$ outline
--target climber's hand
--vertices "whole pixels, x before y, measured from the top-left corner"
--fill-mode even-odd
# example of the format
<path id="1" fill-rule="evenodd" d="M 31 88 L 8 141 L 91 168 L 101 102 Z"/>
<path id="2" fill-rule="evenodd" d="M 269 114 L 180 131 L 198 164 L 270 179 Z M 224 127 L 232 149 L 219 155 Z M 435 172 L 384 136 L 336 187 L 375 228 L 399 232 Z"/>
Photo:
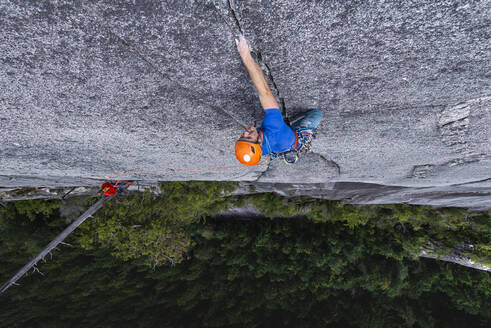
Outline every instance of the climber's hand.
<path id="1" fill-rule="evenodd" d="M 250 47 L 247 41 L 243 35 L 241 35 L 238 41 L 237 38 L 235 41 L 237 45 L 237 49 L 242 58 L 249 57 L 250 55 Z"/>

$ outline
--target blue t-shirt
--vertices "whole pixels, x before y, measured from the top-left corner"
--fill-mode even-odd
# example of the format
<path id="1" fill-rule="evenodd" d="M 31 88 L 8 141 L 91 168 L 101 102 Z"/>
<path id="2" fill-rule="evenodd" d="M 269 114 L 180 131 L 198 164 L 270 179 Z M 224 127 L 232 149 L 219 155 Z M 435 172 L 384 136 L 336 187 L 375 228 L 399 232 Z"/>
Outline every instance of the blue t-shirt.
<path id="1" fill-rule="evenodd" d="M 295 133 L 292 130 L 284 121 L 280 109 L 274 108 L 265 110 L 265 116 L 261 128 L 264 134 L 262 148 L 263 155 L 270 154 L 270 146 L 272 152 L 281 153 L 290 150 L 294 144 L 296 139 Z M 269 146 L 267 145 L 269 140 Z"/>

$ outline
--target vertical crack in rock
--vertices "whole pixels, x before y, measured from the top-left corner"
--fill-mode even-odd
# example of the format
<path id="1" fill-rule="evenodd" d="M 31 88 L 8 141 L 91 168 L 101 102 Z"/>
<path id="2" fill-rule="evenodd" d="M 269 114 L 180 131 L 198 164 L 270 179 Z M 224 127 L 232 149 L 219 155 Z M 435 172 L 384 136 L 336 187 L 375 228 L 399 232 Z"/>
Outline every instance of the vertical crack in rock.
<path id="1" fill-rule="evenodd" d="M 191 99 L 201 104 L 209 107 L 215 110 L 221 111 L 231 118 L 237 123 L 243 127 L 247 129 L 248 125 L 238 119 L 233 115 L 221 107 L 217 107 L 202 101 L 200 96 L 195 96 L 197 95 L 196 91 L 189 89 L 173 79 L 169 76 L 161 71 L 152 61 L 147 58 L 137 49 L 127 41 L 115 33 L 110 29 L 108 29 L 110 35 L 114 36 L 118 40 L 137 56 L 139 58 L 149 66 L 157 73 L 163 78 L 168 80 L 174 84 L 187 93 L 187 96 Z"/>
<path id="2" fill-rule="evenodd" d="M 226 0 L 226 6 L 223 0 L 211 0 L 210 2 L 215 10 L 229 28 L 233 31 L 233 35 L 236 36 L 243 34 L 243 30 L 232 6 L 230 0 Z"/>
<path id="3" fill-rule="evenodd" d="M 273 87 L 275 93 L 279 101 L 280 109 L 283 115 L 286 117 L 286 110 L 285 101 L 281 94 L 279 89 L 276 83 L 270 66 L 263 60 L 262 53 L 258 50 L 256 50 L 251 47 L 251 52 L 254 54 L 259 65 L 264 67 L 266 74 L 270 81 Z M 224 20 L 227 25 L 235 27 L 236 31 L 232 31 L 241 35 L 245 35 L 244 30 L 242 26 L 234 8 L 233 8 L 231 0 L 227 0 L 227 7 L 228 15 L 222 13 L 225 9 L 219 7 L 215 1 L 213 3 L 216 10 Z M 223 16 L 227 16 L 230 18 L 228 20 Z"/>
<path id="4" fill-rule="evenodd" d="M 215 1 L 212 1 L 214 7 L 217 12 L 222 18 L 227 25 L 232 28 L 232 33 L 234 34 L 245 35 L 244 30 L 242 26 L 234 8 L 231 0 L 226 0 L 226 9 L 222 6 Z M 276 95 L 279 100 L 280 109 L 283 115 L 286 116 L 286 108 L 284 99 L 281 95 L 278 87 L 274 79 L 270 66 L 263 60 L 261 52 L 254 50 L 251 46 L 251 52 L 256 58 L 256 60 L 260 66 L 263 66 L 276 94 Z M 268 160 L 267 166 L 265 170 L 259 173 L 259 174 L 255 181 L 258 181 L 270 168 L 271 160 Z"/>
<path id="5" fill-rule="evenodd" d="M 244 34 L 240 22 L 237 17 L 234 9 L 231 4 L 231 1 L 229 0 L 227 0 L 227 3 L 228 9 L 235 24 L 235 25 L 239 31 L 242 35 Z"/>
<path id="6" fill-rule="evenodd" d="M 255 51 L 251 49 L 256 56 L 260 64 L 262 64 L 265 68 L 268 77 L 273 87 L 277 97 L 279 100 L 282 113 L 285 118 L 287 116 L 285 103 L 284 99 L 281 95 L 280 91 L 276 83 L 270 67 L 263 59 L 262 54 L 260 51 Z"/>
<path id="7" fill-rule="evenodd" d="M 314 154 L 318 154 L 322 160 L 323 159 L 329 166 L 336 168 L 338 177 L 340 174 L 341 176 L 341 169 L 338 163 L 332 160 L 327 159 L 327 158 L 320 154 L 314 152 Z"/>

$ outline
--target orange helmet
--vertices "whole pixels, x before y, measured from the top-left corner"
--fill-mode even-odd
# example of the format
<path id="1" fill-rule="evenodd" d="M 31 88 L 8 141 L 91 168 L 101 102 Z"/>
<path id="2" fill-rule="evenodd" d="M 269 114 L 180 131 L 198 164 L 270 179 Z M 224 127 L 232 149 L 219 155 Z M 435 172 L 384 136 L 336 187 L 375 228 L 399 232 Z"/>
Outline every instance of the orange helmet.
<path id="1" fill-rule="evenodd" d="M 257 165 L 261 158 L 262 154 L 262 149 L 258 143 L 243 141 L 238 140 L 235 144 L 235 153 L 238 160 L 243 164 L 249 166 Z"/>

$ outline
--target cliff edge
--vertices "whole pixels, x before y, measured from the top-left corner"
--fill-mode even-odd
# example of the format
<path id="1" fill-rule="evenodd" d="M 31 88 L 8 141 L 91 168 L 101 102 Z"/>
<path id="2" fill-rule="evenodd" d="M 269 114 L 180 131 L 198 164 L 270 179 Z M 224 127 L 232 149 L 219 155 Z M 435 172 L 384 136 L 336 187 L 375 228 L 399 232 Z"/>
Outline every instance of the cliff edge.
<path id="1" fill-rule="evenodd" d="M 491 185 L 491 67 L 489 1 L 423 3 L 334 1 L 327 3 L 278 0 L 249 2 L 229 0 L 199 1 L 101 1 L 87 2 L 57 1 L 30 2 L 9 0 L 1 2 L 0 39 L 0 109 L 0 186 L 56 184 L 96 184 L 107 176 L 155 180 L 235 180 L 281 183 L 365 183 L 415 188 L 452 188 L 459 186 L 489 192 Z M 234 155 L 234 142 L 245 126 L 262 121 L 263 113 L 254 89 L 236 51 L 234 40 L 241 32 L 246 36 L 280 103 L 285 117 L 293 117 L 310 108 L 320 108 L 324 115 L 311 151 L 292 167 L 277 160 L 253 168 L 239 167 Z M 116 176 L 122 170 L 130 173 Z"/>

